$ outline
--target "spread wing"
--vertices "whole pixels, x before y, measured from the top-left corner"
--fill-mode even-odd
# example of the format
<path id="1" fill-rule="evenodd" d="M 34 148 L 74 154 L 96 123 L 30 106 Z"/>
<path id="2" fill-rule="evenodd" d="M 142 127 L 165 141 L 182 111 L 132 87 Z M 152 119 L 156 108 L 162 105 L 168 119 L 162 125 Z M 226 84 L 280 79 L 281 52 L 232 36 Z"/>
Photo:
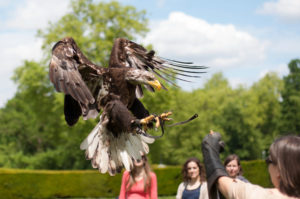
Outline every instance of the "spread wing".
<path id="1" fill-rule="evenodd" d="M 66 95 L 70 95 L 74 100 L 78 102 L 81 108 L 83 116 L 87 116 L 92 106 L 95 102 L 95 98 L 97 90 L 95 87 L 95 81 L 99 81 L 99 77 L 101 80 L 101 75 L 104 69 L 95 65 L 86 58 L 77 46 L 74 40 L 68 37 L 61 40 L 55 44 L 52 50 L 52 56 L 49 68 L 49 73 L 51 82 L 53 83 L 57 91 L 65 93 Z"/>
<path id="2" fill-rule="evenodd" d="M 174 80 L 179 80 L 189 82 L 191 82 L 190 78 L 199 78 L 201 73 L 205 73 L 204 69 L 208 68 L 204 66 L 196 66 L 191 62 L 185 62 L 177 61 L 156 56 L 154 50 L 148 51 L 142 46 L 126 39 L 119 38 L 115 40 L 113 49 L 111 54 L 109 67 L 133 67 L 138 69 L 150 71 L 159 77 L 172 84 L 173 85 L 177 86 Z"/>

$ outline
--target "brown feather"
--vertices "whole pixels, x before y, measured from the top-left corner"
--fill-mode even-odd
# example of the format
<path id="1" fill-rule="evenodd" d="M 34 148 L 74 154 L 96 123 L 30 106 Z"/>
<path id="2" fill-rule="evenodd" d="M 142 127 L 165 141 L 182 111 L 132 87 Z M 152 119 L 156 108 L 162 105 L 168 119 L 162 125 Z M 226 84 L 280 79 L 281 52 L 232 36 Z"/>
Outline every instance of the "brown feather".
<path id="1" fill-rule="evenodd" d="M 141 151 L 148 154 L 149 148 L 147 143 L 152 143 L 155 139 L 146 138 L 136 133 L 144 132 L 139 125 L 131 123 L 143 118 L 149 116 L 149 112 L 137 98 L 143 96 L 143 92 L 141 88 L 142 83 L 149 91 L 155 92 L 153 87 L 166 89 L 165 85 L 153 84 L 153 82 L 158 82 L 157 76 L 175 85 L 172 78 L 181 79 L 176 76 L 184 76 L 190 78 L 197 78 L 198 76 L 192 74 L 197 74 L 202 72 L 203 67 L 194 66 L 189 62 L 180 62 L 161 58 L 156 56 L 154 51 L 148 51 L 142 46 L 128 40 L 120 38 L 115 40 L 111 53 L 108 68 L 101 67 L 94 64 L 86 58 L 72 38 L 66 37 L 55 44 L 52 50 L 52 56 L 49 68 L 49 77 L 56 90 L 65 94 L 64 111 L 66 123 L 71 126 L 77 122 L 81 115 L 84 119 L 95 118 L 102 109 L 103 111 L 100 117 L 100 121 L 91 133 L 81 144 L 81 149 L 86 150 L 86 157 L 92 160 L 92 166 L 99 169 L 100 172 L 108 172 L 113 175 L 124 167 L 129 171 L 132 166 L 132 159 L 139 158 Z M 148 127 L 153 128 L 152 122 L 149 122 Z"/>

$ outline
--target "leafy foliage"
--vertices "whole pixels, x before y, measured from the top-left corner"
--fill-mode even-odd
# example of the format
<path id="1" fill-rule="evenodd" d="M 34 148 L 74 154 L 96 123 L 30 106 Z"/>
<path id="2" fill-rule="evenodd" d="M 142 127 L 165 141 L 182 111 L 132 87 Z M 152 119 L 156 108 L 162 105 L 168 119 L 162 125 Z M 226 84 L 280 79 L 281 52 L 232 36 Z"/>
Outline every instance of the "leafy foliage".
<path id="1" fill-rule="evenodd" d="M 241 161 L 241 165 L 243 169 L 243 176 L 247 179 L 253 184 L 259 185 L 263 187 L 270 187 L 268 188 L 274 187 L 272 184 L 271 179 L 269 175 L 267 166 L 264 160 L 253 160 L 251 161 Z"/>
<path id="2" fill-rule="evenodd" d="M 282 132 L 289 133 L 299 133 L 300 131 L 300 61 L 299 59 L 295 59 L 290 62 L 288 66 L 290 71 L 289 75 L 285 77 L 284 78 L 284 89 L 282 93 L 282 124 L 281 128 Z"/>
<path id="3" fill-rule="evenodd" d="M 93 198 L 106 197 L 115 198 L 119 193 L 122 174 L 118 174 L 112 178 L 107 174 L 101 174 L 95 170 L 77 171 L 53 171 L 37 170 L 33 171 L 14 169 L 0 169 L 1 178 L 0 179 L 0 192 L 2 197 L 7 199 L 22 198 L 31 198 L 35 199 L 52 198 Z M 158 196 L 175 196 L 178 186 L 182 180 L 181 171 L 181 167 L 177 166 L 170 166 L 163 168 L 158 168 L 155 166 L 153 170 L 156 174 L 158 183 Z M 244 176 L 251 182 L 266 187 L 272 187 L 265 163 L 260 160 L 258 161 L 243 161 L 241 162 L 244 172 Z"/>
<path id="4" fill-rule="evenodd" d="M 122 6 L 116 1 L 112 1 L 107 3 L 103 2 L 95 3 L 91 0 L 72 0 L 72 11 L 61 18 L 58 22 L 53 24 L 51 22 L 47 30 L 38 30 L 38 36 L 44 39 L 44 43 L 42 47 L 48 58 L 52 47 L 56 42 L 64 37 L 73 37 L 80 48 L 87 57 L 95 63 L 103 66 L 107 65 L 111 49 L 115 38 L 122 37 L 126 38 L 130 40 L 135 40 L 139 36 L 143 36 L 148 31 L 147 24 L 148 22 L 145 16 L 145 11 L 137 11 L 133 6 Z"/>
<path id="5" fill-rule="evenodd" d="M 44 41 L 43 49 L 46 57 L 39 62 L 27 61 L 15 71 L 13 79 L 18 88 L 15 95 L 0 111 L 0 166 L 14 168 L 49 169 L 83 169 L 90 168 L 90 162 L 85 160 L 83 151 L 80 151 L 79 146 L 81 142 L 93 128 L 97 120 L 80 121 L 73 127 L 68 127 L 64 121 L 63 108 L 63 95 L 55 92 L 48 78 L 48 66 L 51 48 L 56 41 L 66 36 L 72 36 L 86 55 L 90 59 L 101 65 L 106 65 L 114 37 L 123 37 L 134 40 L 139 36 L 143 36 L 147 31 L 147 21 L 144 11 L 138 11 L 133 7 L 120 5 L 117 1 L 94 3 L 90 0 L 73 0 L 71 5 L 72 11 L 44 30 L 40 30 L 38 34 Z M 150 159 L 151 163 L 182 164 L 189 156 L 203 157 L 200 149 L 202 139 L 211 129 L 221 133 L 226 143 L 226 149 L 224 156 L 230 153 L 237 153 L 243 159 L 249 160 L 261 158 L 263 154 L 275 137 L 288 130 L 296 133 L 300 133 L 300 97 L 300 59 L 290 61 L 290 74 L 282 80 L 275 74 L 269 73 L 249 88 L 243 87 L 231 88 L 226 78 L 220 73 L 214 74 L 202 88 L 189 92 L 184 91 L 176 87 L 168 86 L 168 92 L 162 91 L 154 93 L 145 92 L 145 96 L 142 100 L 151 113 L 159 113 L 167 111 L 173 111 L 173 122 L 184 121 L 196 113 L 199 115 L 197 119 L 185 125 L 170 127 L 165 127 L 165 135 L 150 146 Z M 157 136 L 161 131 L 150 131 Z"/>
<path id="6" fill-rule="evenodd" d="M 52 24 L 45 30 L 39 30 L 38 35 L 44 39 L 43 49 L 45 54 L 45 59 L 40 62 L 27 61 L 15 71 L 13 78 L 18 88 L 15 97 L 8 102 L 4 108 L 0 110 L 0 115 L 1 119 L 0 124 L 0 146 L 2 150 L 0 153 L 0 166 L 18 168 L 70 169 L 77 168 L 90 168 L 90 163 L 84 160 L 84 153 L 79 150 L 79 144 L 94 126 L 97 121 L 81 121 L 73 128 L 68 127 L 64 121 L 63 110 L 63 95 L 55 92 L 53 86 L 50 82 L 48 76 L 48 66 L 52 45 L 63 37 L 69 36 L 73 37 L 81 48 L 90 59 L 104 66 L 107 62 L 114 38 L 119 37 L 124 37 L 130 39 L 134 39 L 138 36 L 144 35 L 147 31 L 147 21 L 145 17 L 145 11 L 136 11 L 135 7 L 127 6 L 123 6 L 114 1 L 107 3 L 102 2 L 96 3 L 90 0 L 73 0 L 71 3 L 72 11 L 63 17 L 56 23 Z"/>

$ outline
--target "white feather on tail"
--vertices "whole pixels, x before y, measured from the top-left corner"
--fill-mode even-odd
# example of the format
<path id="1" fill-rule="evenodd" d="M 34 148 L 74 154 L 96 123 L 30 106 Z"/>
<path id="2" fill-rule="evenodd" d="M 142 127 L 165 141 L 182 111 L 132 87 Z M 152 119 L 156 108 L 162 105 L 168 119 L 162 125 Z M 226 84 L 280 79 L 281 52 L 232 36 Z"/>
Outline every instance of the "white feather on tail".
<path id="1" fill-rule="evenodd" d="M 81 143 L 80 148 L 82 150 L 88 149 L 87 148 L 90 144 L 91 143 L 92 143 L 94 138 L 97 134 L 101 125 L 100 122 L 94 127 L 94 128 L 85 140 Z"/>
<path id="2" fill-rule="evenodd" d="M 87 137 L 80 145 L 80 149 L 86 150 L 86 158 L 90 160 L 93 168 L 97 168 L 102 173 L 109 172 L 110 176 L 120 172 L 123 167 L 130 172 L 133 166 L 133 159 L 137 160 L 141 158 L 141 152 L 145 154 L 149 152 L 148 144 L 152 143 L 156 140 L 153 138 L 145 137 L 144 135 L 126 132 L 120 133 L 118 137 L 115 137 L 106 127 L 106 121 L 104 117 L 100 116 L 100 121 Z"/>

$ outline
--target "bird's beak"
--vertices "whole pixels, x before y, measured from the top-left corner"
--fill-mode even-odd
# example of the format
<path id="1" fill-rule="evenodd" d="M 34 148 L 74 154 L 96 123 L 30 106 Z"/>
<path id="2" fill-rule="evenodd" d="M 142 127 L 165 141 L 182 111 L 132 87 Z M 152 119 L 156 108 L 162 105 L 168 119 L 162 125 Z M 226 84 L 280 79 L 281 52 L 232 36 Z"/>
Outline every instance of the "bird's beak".
<path id="1" fill-rule="evenodd" d="M 160 90 L 162 86 L 160 82 L 157 80 L 153 81 L 148 81 L 148 84 L 154 87 L 158 90 Z"/>

